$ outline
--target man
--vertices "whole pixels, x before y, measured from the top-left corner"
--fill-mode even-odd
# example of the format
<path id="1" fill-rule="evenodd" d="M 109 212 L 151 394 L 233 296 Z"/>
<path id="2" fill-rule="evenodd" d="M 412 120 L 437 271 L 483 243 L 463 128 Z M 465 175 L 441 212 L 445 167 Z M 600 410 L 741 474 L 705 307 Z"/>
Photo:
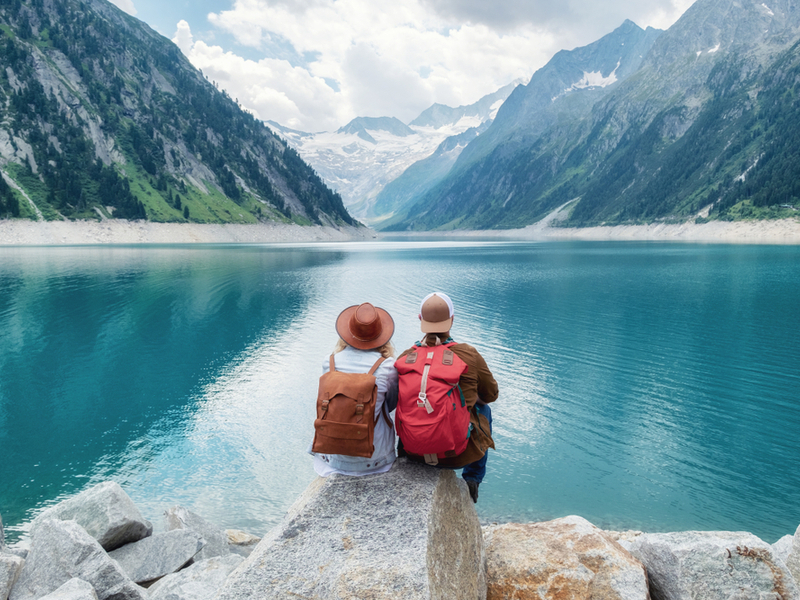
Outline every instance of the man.
<path id="1" fill-rule="evenodd" d="M 435 292 L 425 297 L 421 303 L 419 316 L 421 323 L 421 331 L 427 335 L 418 344 L 402 353 L 395 364 L 403 377 L 402 365 L 404 357 L 424 346 L 431 347 L 445 344 L 467 367 L 458 379 L 458 386 L 468 409 L 471 428 L 467 448 L 457 456 L 437 459 L 437 467 L 463 468 L 462 477 L 467 483 L 472 501 L 477 503 L 479 486 L 485 476 L 488 448 L 494 448 L 491 432 L 492 415 L 489 404 L 498 398 L 498 386 L 484 359 L 476 349 L 468 344 L 455 342 L 449 335 L 454 319 L 454 308 L 451 300 L 445 293 Z M 422 462 L 425 458 L 403 451 L 401 434 L 400 454 L 407 454 L 411 460 Z"/>

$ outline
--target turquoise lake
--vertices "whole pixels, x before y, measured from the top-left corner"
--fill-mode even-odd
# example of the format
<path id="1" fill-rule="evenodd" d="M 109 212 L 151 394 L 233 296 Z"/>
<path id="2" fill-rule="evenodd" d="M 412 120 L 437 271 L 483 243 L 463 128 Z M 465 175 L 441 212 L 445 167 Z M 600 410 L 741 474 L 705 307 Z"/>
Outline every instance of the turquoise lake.
<path id="1" fill-rule="evenodd" d="M 263 535 L 315 477 L 307 450 L 311 438 L 317 380 L 336 339 L 334 319 L 344 307 L 366 301 L 387 309 L 396 321 L 395 345 L 400 351 L 418 339 L 418 301 L 430 291 L 445 291 L 455 302 L 454 338 L 477 346 L 500 383 L 500 397 L 494 407 L 496 451 L 492 452 L 477 508 L 482 521 L 533 521 L 577 514 L 604 528 L 670 531 L 694 529 L 749 531 L 772 543 L 800 525 L 800 247 L 635 243 L 537 243 L 482 241 L 385 241 L 354 244 L 146 247 L 0 248 L 0 514 L 11 542 L 24 534 L 30 519 L 43 508 L 102 480 L 117 480 L 157 527 L 166 508 L 180 503 L 221 526 Z"/>

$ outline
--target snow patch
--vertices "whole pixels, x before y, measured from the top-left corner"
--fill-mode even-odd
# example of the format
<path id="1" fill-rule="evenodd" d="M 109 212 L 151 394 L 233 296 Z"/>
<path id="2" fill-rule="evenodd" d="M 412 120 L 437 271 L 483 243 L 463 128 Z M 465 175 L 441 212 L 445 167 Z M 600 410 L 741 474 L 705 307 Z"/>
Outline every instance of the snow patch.
<path id="1" fill-rule="evenodd" d="M 720 45 L 719 43 L 713 48 L 708 50 L 708 53 L 711 54 L 715 53 L 720 49 Z"/>
<path id="2" fill-rule="evenodd" d="M 775 16 L 774 13 L 766 4 L 762 3 L 761 6 L 766 10 L 769 15 L 769 16 L 773 17 Z"/>
<path id="3" fill-rule="evenodd" d="M 497 113 L 499 109 L 505 101 L 506 100 L 497 100 L 490 108 L 490 114 L 489 119 L 494 120 L 496 117 Z"/>
<path id="4" fill-rule="evenodd" d="M 560 94 L 552 98 L 552 102 L 564 95 L 576 90 L 585 89 L 604 88 L 618 81 L 616 73 L 621 63 L 621 58 L 615 68 L 607 77 L 603 76 L 601 71 L 588 72 L 584 72 L 582 78 L 578 82 L 574 83 Z"/>

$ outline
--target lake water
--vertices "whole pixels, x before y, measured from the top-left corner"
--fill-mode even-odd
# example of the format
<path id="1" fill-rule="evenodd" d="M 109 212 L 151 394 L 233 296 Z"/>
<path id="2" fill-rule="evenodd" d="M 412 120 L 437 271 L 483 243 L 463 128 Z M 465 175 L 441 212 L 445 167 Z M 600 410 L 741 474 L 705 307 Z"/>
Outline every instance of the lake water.
<path id="1" fill-rule="evenodd" d="M 8 538 L 17 539 L 38 510 L 106 478 L 118 481 L 156 525 L 167 507 L 180 503 L 224 527 L 265 534 L 315 476 L 306 449 L 311 438 L 317 377 L 336 340 L 333 320 L 343 307 L 369 300 L 395 317 L 398 350 L 419 338 L 417 315 L 419 298 L 436 289 L 449 293 L 457 306 L 453 337 L 477 346 L 494 372 L 502 391 L 494 409 L 496 444 L 477 508 L 483 522 L 544 520 L 577 513 L 604 528 L 649 530 L 746 530 L 772 543 L 800 525 L 800 335 L 800 248 L 646 243 L 537 243 L 453 241 L 269 246 L 0 248 L 0 509 Z"/>

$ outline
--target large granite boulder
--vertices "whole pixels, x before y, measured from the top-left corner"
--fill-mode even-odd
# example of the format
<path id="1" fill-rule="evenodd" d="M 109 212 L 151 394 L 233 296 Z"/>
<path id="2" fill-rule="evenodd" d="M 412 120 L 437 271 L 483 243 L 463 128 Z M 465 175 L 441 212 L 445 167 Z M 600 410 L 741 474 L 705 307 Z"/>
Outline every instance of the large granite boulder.
<path id="1" fill-rule="evenodd" d="M 0 600 L 7 600 L 12 588 L 18 579 L 25 561 L 21 558 L 15 555 L 0 552 Z"/>
<path id="2" fill-rule="evenodd" d="M 783 561 L 775 557 L 770 545 L 750 533 L 730 532 L 691 532 L 643 534 L 631 543 L 630 551 L 646 566 L 650 580 L 650 587 L 653 600 L 734 600 L 764 599 L 800 600 L 798 589 Z"/>
<path id="3" fill-rule="evenodd" d="M 791 548 L 785 562 L 796 583 L 800 586 L 800 528 L 799 526 L 793 537 Z"/>
<path id="4" fill-rule="evenodd" d="M 110 551 L 128 543 L 135 542 L 152 534 L 152 524 L 143 517 L 139 510 L 130 498 L 116 482 L 104 482 L 63 501 L 58 504 L 43 511 L 32 523 L 32 535 L 34 535 L 38 524 L 48 519 L 56 519 L 64 521 L 74 520 L 96 539 L 105 550 Z"/>
<path id="5" fill-rule="evenodd" d="M 198 562 L 179 572 L 164 577 L 149 588 L 150 600 L 210 600 L 225 582 L 230 573 L 244 561 L 243 557 L 236 554 L 231 554 L 223 557 L 215 557 Z"/>
<path id="6" fill-rule="evenodd" d="M 38 600 L 99 600 L 92 585 L 87 582 L 77 578 L 73 578 L 68 581 L 51 593 Z"/>
<path id="7" fill-rule="evenodd" d="M 574 600 L 649 600 L 647 575 L 643 565 L 608 535 L 581 517 L 570 516 L 549 522 L 522 524 L 512 523 L 485 528 L 488 600 L 520 599 L 555 600 L 563 598 Z"/>
<path id="8" fill-rule="evenodd" d="M 772 545 L 773 554 L 788 566 L 789 557 L 791 553 L 793 545 L 794 537 L 793 535 L 785 535 Z"/>
<path id="9" fill-rule="evenodd" d="M 204 546 L 205 542 L 200 534 L 190 530 L 175 530 L 167 532 L 156 534 L 138 541 L 121 547 L 109 553 L 110 557 L 120 565 L 129 578 L 138 583 L 144 584 L 175 572 L 190 562 Z"/>
<path id="10" fill-rule="evenodd" d="M 189 510 L 181 506 L 175 506 L 165 511 L 166 530 L 189 530 L 200 534 L 205 541 L 205 545 L 195 558 L 196 561 L 204 560 L 216 556 L 225 556 L 231 553 L 228 541 L 228 537 L 225 531 Z"/>
<path id="11" fill-rule="evenodd" d="M 250 556 L 229 578 L 216 600 L 269 599 L 295 597 L 321 598 L 414 599 L 472 600 L 486 598 L 485 565 L 481 528 L 465 483 L 452 471 L 432 468 L 399 459 L 388 473 L 358 477 L 335 475 L 314 480 L 290 510 L 282 522 L 265 536 Z"/>
<path id="12" fill-rule="evenodd" d="M 110 558 L 97 541 L 76 522 L 48 519 L 39 523 L 32 535 L 31 549 L 16 585 L 11 589 L 10 600 L 34 600 L 53 592 L 72 578 L 82 579 L 92 585 L 99 600 L 146 600 L 146 591 L 128 578 L 116 561 Z"/>

